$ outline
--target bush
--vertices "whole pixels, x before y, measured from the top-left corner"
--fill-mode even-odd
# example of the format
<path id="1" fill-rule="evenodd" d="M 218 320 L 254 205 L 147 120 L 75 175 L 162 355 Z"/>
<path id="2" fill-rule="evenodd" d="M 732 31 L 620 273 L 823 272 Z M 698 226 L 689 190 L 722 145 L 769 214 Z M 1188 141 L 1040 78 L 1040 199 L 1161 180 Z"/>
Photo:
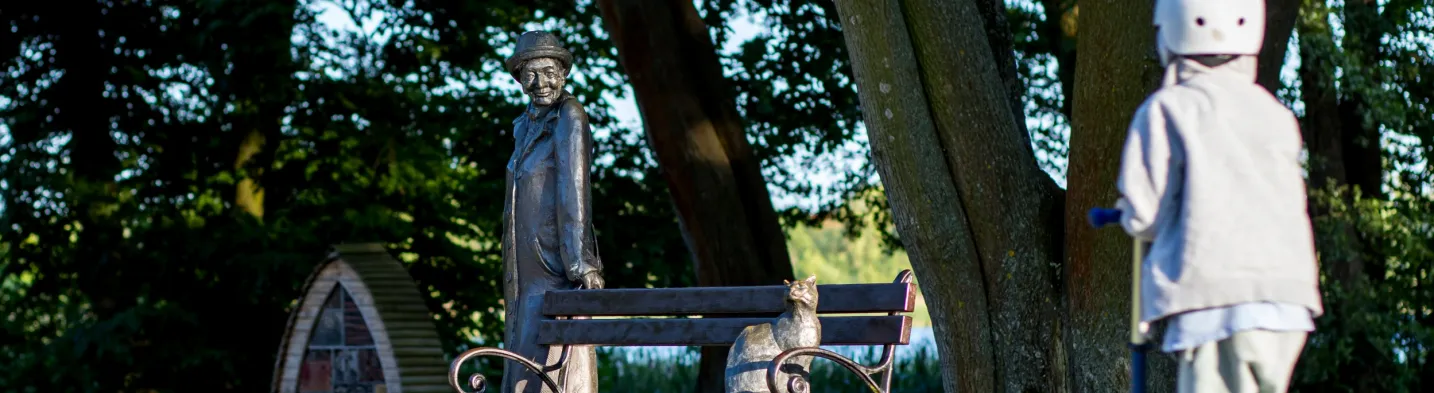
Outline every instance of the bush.
<path id="1" fill-rule="evenodd" d="M 1389 199 L 1366 198 L 1343 187 L 1312 191 L 1318 251 L 1321 258 L 1321 285 L 1327 313 L 1316 320 L 1316 331 L 1311 335 L 1294 376 L 1295 390 L 1303 392 L 1405 392 L 1432 391 L 1434 375 L 1434 288 L 1431 284 L 1431 270 L 1434 266 L 1434 211 L 1428 197 L 1393 194 Z"/>

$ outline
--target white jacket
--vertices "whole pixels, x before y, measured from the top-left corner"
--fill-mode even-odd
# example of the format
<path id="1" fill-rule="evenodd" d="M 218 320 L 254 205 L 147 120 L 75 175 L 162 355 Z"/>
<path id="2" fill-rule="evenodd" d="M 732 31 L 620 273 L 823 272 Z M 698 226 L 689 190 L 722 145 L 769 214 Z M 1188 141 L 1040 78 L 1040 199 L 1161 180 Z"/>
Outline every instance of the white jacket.
<path id="1" fill-rule="evenodd" d="M 1118 184 L 1122 227 L 1133 236 L 1152 242 L 1142 270 L 1142 320 L 1149 322 L 1180 312 L 1257 301 L 1281 302 L 1307 307 L 1315 317 L 1323 313 L 1318 286 L 1318 273 L 1301 164 L 1302 141 L 1296 120 L 1291 112 L 1255 82 L 1256 57 L 1245 56 L 1211 69 L 1190 59 L 1180 59 L 1167 68 L 1166 84 L 1137 109 L 1123 152 Z"/>

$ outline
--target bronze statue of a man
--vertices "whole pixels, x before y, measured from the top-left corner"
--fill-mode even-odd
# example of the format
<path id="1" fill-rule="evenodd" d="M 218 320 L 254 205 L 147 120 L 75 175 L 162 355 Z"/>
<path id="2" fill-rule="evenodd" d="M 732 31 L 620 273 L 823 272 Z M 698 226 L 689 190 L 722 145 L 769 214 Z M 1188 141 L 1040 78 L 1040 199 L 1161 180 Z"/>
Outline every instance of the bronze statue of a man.
<path id="1" fill-rule="evenodd" d="M 590 176 L 592 140 L 587 116 L 580 103 L 563 88 L 572 64 L 572 56 L 554 35 L 546 32 L 526 32 L 520 37 L 514 54 L 506 62 L 507 68 L 531 100 L 527 110 L 514 121 L 515 150 L 508 164 L 504 214 L 503 258 L 506 314 L 505 333 L 507 349 L 545 366 L 556 365 L 561 355 L 561 346 L 547 347 L 536 342 L 542 296 L 549 290 L 576 288 L 601 289 L 604 284 L 591 218 L 590 197 Z M 548 373 L 569 392 L 597 392 L 595 354 L 592 346 L 572 347 L 564 368 Z M 505 392 L 548 392 L 538 377 L 515 362 L 508 361 L 502 386 Z"/>

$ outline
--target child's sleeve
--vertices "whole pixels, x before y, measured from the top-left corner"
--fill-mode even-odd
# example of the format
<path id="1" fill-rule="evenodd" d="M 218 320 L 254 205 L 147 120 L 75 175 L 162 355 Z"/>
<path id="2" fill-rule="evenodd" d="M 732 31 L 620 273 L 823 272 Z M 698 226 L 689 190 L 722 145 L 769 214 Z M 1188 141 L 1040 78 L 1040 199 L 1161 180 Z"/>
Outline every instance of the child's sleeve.
<path id="1" fill-rule="evenodd" d="M 1183 167 L 1184 153 L 1173 112 L 1157 95 L 1140 108 L 1133 118 L 1123 150 L 1117 187 L 1121 197 L 1116 206 L 1122 212 L 1120 223 L 1131 236 L 1147 241 L 1153 241 L 1158 234 L 1159 223 L 1176 218 L 1171 216 L 1178 214 L 1180 201 L 1178 197 L 1183 181 Z"/>

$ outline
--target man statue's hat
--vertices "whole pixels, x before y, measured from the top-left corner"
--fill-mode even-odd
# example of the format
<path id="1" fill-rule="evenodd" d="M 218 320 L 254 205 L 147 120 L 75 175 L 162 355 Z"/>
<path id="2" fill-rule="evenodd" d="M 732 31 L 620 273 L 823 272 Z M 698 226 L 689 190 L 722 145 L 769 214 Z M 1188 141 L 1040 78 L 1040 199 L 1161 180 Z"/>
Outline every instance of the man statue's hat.
<path id="1" fill-rule="evenodd" d="M 506 60 L 506 65 L 510 74 L 516 78 L 519 66 L 524 62 L 532 59 L 548 57 L 558 60 L 565 69 L 571 70 L 572 54 L 562 46 L 561 42 L 554 34 L 542 31 L 530 31 L 522 34 L 519 38 L 514 54 Z"/>

